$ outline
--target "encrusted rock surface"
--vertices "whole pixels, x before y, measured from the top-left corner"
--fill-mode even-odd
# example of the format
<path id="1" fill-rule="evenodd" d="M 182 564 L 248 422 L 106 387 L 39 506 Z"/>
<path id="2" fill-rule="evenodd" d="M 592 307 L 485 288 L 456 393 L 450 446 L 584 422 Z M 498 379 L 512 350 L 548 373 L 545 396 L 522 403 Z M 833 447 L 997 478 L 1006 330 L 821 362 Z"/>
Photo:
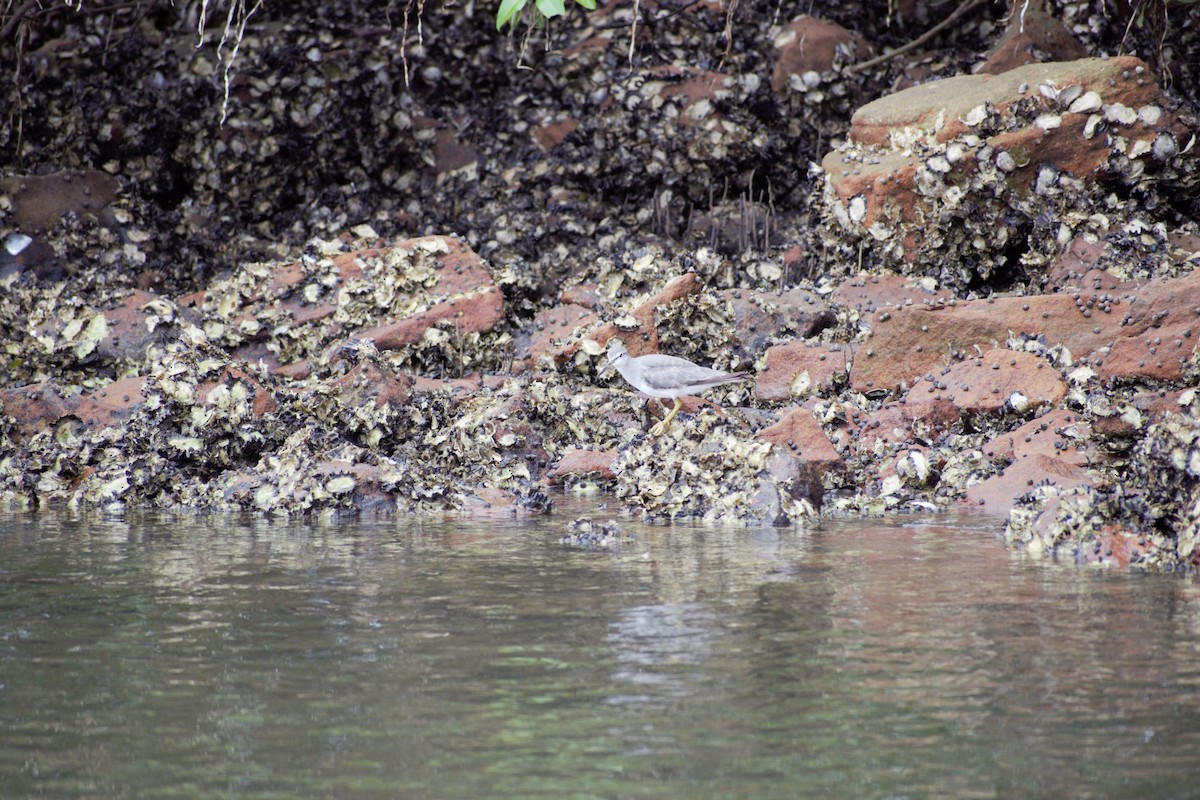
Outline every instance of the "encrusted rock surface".
<path id="1" fill-rule="evenodd" d="M 913 52 L 901 48 L 929 27 L 929 8 L 909 3 L 885 21 L 833 3 L 781 21 L 772 5 L 739 3 L 736 20 L 715 3 L 677 11 L 649 2 L 631 43 L 632 2 L 556 19 L 548 48 L 497 37 L 483 7 L 426 9 L 420 36 L 353 3 L 306 3 L 256 12 L 232 66 L 226 103 L 223 58 L 173 6 L 143 18 L 121 7 L 109 18 L 67 5 L 13 23 L 23 36 L 0 43 L 0 57 L 23 66 L 22 81 L 7 84 L 0 145 L 0 503 L 28 507 L 223 509 L 277 514 L 430 511 L 496 516 L 546 512 L 556 491 L 609 492 L 627 513 L 751 524 L 802 524 L 821 514 L 917 513 L 954 506 L 1008 514 L 1013 545 L 1089 563 L 1193 568 L 1200 564 L 1200 239 L 1196 88 L 1200 62 L 1198 27 L 1116 19 L 1082 6 L 1033 8 L 1027 30 L 1000 19 L 965 19 Z M 663 410 L 606 369 L 605 345 L 619 336 L 633 355 L 662 351 L 754 377 L 689 399 L 665 436 L 648 435 Z M 581 546 L 616 546 L 619 531 L 581 519 L 563 540 Z M 1046 62 L 1069 51 L 1094 57 Z"/>
<path id="2" fill-rule="evenodd" d="M 1121 219 L 1115 197 L 1129 193 L 1162 191 L 1177 181 L 1193 182 L 1198 167 L 1191 143 L 1196 122 L 1161 92 L 1145 63 L 1131 56 L 1030 64 L 996 75 L 964 75 L 916 86 L 869 103 L 854 113 L 847 144 L 824 157 L 828 200 L 839 238 L 871 242 L 873 252 L 885 265 L 932 276 L 962 292 L 976 287 L 984 280 L 1000 290 L 1016 284 L 1044 286 L 1045 266 L 1069 237 L 1084 232 L 1101 237 L 1142 232 Z M 1162 232 L 1147 242 L 1123 242 L 1132 253 L 1162 247 Z"/>

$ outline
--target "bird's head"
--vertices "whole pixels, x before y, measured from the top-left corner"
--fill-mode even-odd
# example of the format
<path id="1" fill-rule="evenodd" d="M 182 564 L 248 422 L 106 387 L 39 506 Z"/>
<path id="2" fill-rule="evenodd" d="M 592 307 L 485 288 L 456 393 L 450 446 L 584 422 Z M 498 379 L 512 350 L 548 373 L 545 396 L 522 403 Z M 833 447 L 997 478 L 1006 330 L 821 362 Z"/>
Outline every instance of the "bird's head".
<path id="1" fill-rule="evenodd" d="M 618 339 L 613 338 L 609 343 L 607 355 L 608 363 L 614 366 L 623 359 L 629 356 L 622 342 Z"/>

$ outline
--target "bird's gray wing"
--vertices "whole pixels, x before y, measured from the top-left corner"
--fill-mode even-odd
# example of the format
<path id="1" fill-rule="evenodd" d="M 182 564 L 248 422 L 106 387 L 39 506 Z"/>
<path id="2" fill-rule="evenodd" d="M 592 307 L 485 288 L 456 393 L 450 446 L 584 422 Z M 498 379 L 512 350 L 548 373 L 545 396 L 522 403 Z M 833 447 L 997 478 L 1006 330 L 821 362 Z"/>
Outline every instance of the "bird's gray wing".
<path id="1" fill-rule="evenodd" d="M 645 356 L 652 361 L 639 362 L 639 366 L 644 366 L 642 373 L 643 379 L 649 387 L 657 391 L 670 392 L 678 392 L 690 388 L 696 388 L 719 384 L 741 378 L 735 378 L 729 373 L 700 366 L 680 358 L 660 355 Z"/>
<path id="2" fill-rule="evenodd" d="M 650 354 L 639 357 L 635 360 L 639 366 L 648 371 L 668 370 L 673 368 L 680 369 L 685 368 L 704 369 L 685 359 L 673 356 L 662 354 Z"/>

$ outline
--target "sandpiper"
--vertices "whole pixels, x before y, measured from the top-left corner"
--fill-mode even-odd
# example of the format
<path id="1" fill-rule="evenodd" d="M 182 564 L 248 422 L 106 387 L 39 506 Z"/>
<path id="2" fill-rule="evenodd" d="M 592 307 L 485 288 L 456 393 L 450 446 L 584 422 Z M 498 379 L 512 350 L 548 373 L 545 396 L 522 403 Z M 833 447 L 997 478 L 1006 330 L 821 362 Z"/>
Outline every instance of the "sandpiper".
<path id="1" fill-rule="evenodd" d="M 647 395 L 658 398 L 674 398 L 674 405 L 665 418 L 650 430 L 650 436 L 661 436 L 682 407 L 681 397 L 693 395 L 711 387 L 748 379 L 748 373 L 742 372 L 732 373 L 701 366 L 682 358 L 659 354 L 650 354 L 634 358 L 630 356 L 621 342 L 615 339 L 610 341 L 607 355 L 608 361 L 635 389 Z"/>

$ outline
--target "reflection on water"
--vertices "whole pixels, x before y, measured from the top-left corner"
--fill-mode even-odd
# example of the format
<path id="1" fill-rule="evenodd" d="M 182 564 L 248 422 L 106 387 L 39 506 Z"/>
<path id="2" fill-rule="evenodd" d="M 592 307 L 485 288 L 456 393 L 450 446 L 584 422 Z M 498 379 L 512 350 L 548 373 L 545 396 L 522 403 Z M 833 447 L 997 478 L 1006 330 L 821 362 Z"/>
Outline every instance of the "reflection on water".
<path id="1" fill-rule="evenodd" d="M 557 542 L 569 513 L 533 523 L 285 522 L 230 517 L 112 520 L 0 517 L 0 796 L 123 797 L 755 797 L 1196 797 L 1200 735 L 1200 592 L 1193 577 L 1101 573 L 1027 562 L 998 545 L 992 521 L 830 524 L 816 531 L 623 526 L 636 540 L 614 552 L 569 550 Z"/>

